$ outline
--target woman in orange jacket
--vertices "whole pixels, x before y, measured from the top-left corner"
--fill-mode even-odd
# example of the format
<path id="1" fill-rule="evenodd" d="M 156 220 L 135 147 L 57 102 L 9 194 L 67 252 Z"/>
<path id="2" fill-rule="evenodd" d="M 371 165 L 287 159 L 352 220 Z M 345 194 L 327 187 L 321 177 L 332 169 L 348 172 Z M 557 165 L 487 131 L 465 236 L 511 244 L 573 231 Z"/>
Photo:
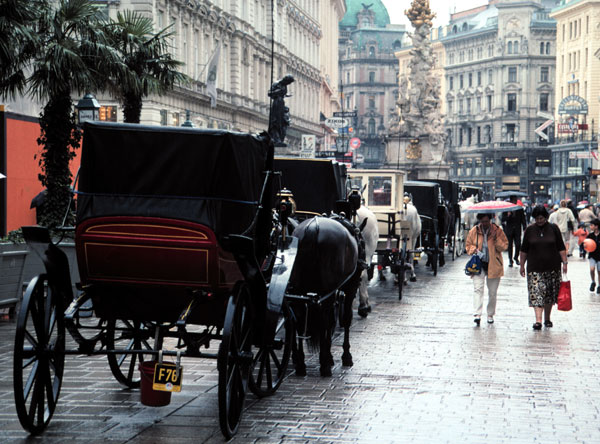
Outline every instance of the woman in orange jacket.
<path id="1" fill-rule="evenodd" d="M 502 229 L 491 221 L 493 214 L 477 214 L 478 223 L 469 231 L 466 242 L 466 250 L 469 255 L 478 254 L 482 261 L 483 269 L 481 274 L 472 276 L 474 287 L 474 296 L 473 300 L 474 314 L 474 321 L 479 327 L 483 305 L 484 286 L 487 282 L 488 293 L 487 322 L 490 324 L 494 322 L 494 318 L 496 307 L 496 297 L 500 279 L 504 273 L 504 267 L 502 254 L 508 247 L 508 240 Z"/>

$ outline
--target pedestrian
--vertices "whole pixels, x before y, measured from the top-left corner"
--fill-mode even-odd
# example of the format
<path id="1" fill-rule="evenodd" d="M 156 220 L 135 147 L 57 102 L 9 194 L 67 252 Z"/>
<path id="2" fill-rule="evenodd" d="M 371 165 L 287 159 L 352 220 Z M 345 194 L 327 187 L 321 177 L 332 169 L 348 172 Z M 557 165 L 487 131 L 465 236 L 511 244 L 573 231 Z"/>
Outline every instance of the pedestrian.
<path id="1" fill-rule="evenodd" d="M 521 244 L 522 229 L 525 230 L 527 226 L 525 218 L 525 213 L 523 209 L 504 213 L 501 218 L 503 229 L 508 241 L 508 249 L 509 267 L 513 267 L 513 258 L 518 266 L 519 264 L 519 256 Z M 517 196 L 510 196 L 510 203 L 517 204 Z M 513 253 L 513 243 L 515 248 Z"/>
<path id="2" fill-rule="evenodd" d="M 585 229 L 589 228 L 589 224 L 592 220 L 596 218 L 596 216 L 593 210 L 593 205 L 589 204 L 579 212 L 579 222 L 585 224 Z"/>
<path id="3" fill-rule="evenodd" d="M 563 241 L 568 252 L 569 246 L 570 234 L 574 229 L 576 225 L 576 221 L 574 217 L 572 212 L 567 207 L 567 202 L 564 200 L 560 200 L 560 208 L 550 215 L 549 222 L 557 225 L 559 229 L 562 236 Z"/>
<path id="4" fill-rule="evenodd" d="M 469 231 L 466 242 L 466 250 L 469 255 L 478 254 L 482 262 L 482 270 L 481 274 L 472 276 L 474 287 L 473 307 L 474 309 L 474 321 L 479 327 L 482 313 L 484 294 L 484 286 L 487 282 L 488 293 L 487 316 L 487 322 L 491 325 L 494 321 L 496 306 L 497 292 L 500 280 L 504 273 L 504 268 L 502 254 L 508 247 L 508 241 L 502 229 L 491 221 L 494 216 L 493 214 L 484 214 L 480 213 L 476 215 L 478 223 Z"/>
<path id="5" fill-rule="evenodd" d="M 590 224 L 590 231 L 586 239 L 592 239 L 596 244 L 596 249 L 588 254 L 590 270 L 590 273 L 592 281 L 590 287 L 590 292 L 594 292 L 595 288 L 597 293 L 600 294 L 600 284 L 596 289 L 596 283 L 595 274 L 597 274 L 600 282 L 600 248 L 598 248 L 598 243 L 600 240 L 600 219 L 594 219 Z"/>
<path id="6" fill-rule="evenodd" d="M 580 249 L 580 258 L 584 258 L 585 260 L 586 253 L 583 242 L 587 238 L 588 232 L 586 228 L 586 224 L 582 222 L 580 222 L 578 229 L 571 234 L 574 234 L 572 235 L 577 237 L 577 241 Z"/>
<path id="7" fill-rule="evenodd" d="M 532 213 L 535 222 L 526 228 L 521 247 L 521 258 L 520 273 L 522 277 L 527 276 L 529 306 L 534 308 L 536 322 L 532 325 L 534 330 L 540 330 L 542 326 L 542 314 L 544 314 L 544 324 L 547 328 L 553 326 L 551 319 L 552 304 L 556 304 L 561 280 L 561 261 L 562 263 L 562 272 L 567 274 L 567 254 L 562 234 L 557 226 L 548 222 L 548 211 L 542 206 L 537 206 Z M 565 210 L 571 214 L 565 203 Z M 527 263 L 527 274 L 524 268 Z"/>

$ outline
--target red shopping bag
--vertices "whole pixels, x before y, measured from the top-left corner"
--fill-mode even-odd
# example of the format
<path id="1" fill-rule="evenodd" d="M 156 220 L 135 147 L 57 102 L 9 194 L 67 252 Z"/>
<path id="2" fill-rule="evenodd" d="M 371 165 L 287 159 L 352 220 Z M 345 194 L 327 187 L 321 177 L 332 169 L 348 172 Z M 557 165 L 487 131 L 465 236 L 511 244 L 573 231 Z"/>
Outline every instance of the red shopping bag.
<path id="1" fill-rule="evenodd" d="M 558 310 L 565 311 L 571 311 L 572 307 L 571 288 L 570 281 L 561 281 L 558 296 L 557 302 L 557 306 Z"/>

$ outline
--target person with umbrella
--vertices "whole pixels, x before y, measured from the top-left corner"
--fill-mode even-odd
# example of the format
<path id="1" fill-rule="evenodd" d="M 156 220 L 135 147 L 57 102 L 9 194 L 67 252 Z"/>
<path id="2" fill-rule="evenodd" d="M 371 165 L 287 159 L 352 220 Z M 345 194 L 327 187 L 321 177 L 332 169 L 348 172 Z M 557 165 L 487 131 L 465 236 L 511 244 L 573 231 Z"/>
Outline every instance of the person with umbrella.
<path id="1" fill-rule="evenodd" d="M 522 208 L 518 210 L 506 212 L 502 215 L 501 220 L 504 231 L 508 240 L 508 247 L 509 267 L 513 267 L 513 258 L 518 266 L 519 264 L 519 254 L 521 246 L 521 237 L 522 233 L 521 226 L 524 231 L 527 226 L 524 210 Z M 517 204 L 517 195 L 510 195 L 509 200 L 512 204 Z M 513 243 L 514 245 L 514 257 L 513 254 Z"/>
<path id="2" fill-rule="evenodd" d="M 469 255 L 479 254 L 482 264 L 482 273 L 472 275 L 474 290 L 473 306 L 474 310 L 474 322 L 479 327 L 483 308 L 484 286 L 487 282 L 488 293 L 487 320 L 489 324 L 493 324 L 496 307 L 496 300 L 497 292 L 500 280 L 504 273 L 504 268 L 502 254 L 508 247 L 508 241 L 504 233 L 501 228 L 490 222 L 495 215 L 487 213 L 478 213 L 477 216 L 479 223 L 469 231 L 466 242 L 466 250 Z"/>

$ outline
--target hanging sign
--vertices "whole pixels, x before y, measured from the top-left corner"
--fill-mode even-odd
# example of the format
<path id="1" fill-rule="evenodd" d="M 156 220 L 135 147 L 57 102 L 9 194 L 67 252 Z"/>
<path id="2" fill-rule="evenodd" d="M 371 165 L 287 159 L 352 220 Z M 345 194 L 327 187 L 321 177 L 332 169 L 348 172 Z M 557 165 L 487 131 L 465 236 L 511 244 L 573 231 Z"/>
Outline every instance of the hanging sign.
<path id="1" fill-rule="evenodd" d="M 561 100 L 558 109 L 558 114 L 566 114 L 573 115 L 584 114 L 588 114 L 588 106 L 587 101 L 583 98 L 579 96 L 575 95 L 570 95 Z"/>

